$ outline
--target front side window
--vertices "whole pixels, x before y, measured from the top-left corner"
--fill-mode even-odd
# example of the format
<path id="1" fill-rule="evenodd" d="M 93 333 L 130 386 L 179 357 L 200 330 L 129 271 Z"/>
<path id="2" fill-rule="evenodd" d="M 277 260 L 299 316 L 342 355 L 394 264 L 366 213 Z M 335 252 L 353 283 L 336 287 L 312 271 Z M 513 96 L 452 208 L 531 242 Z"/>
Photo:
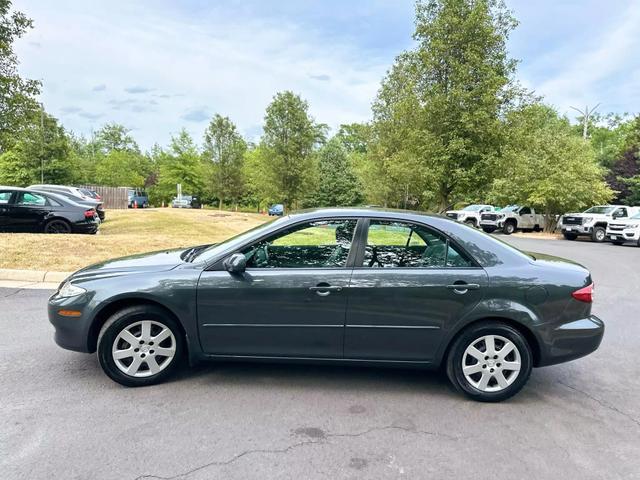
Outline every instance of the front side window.
<path id="1" fill-rule="evenodd" d="M 455 247 L 442 235 L 423 226 L 400 222 L 372 220 L 369 227 L 364 259 L 362 266 L 374 268 L 406 267 L 429 268 L 464 267 L 470 267 L 474 265 L 467 256 Z"/>
<path id="2" fill-rule="evenodd" d="M 616 218 L 622 218 L 627 217 L 627 212 L 625 208 L 620 208 L 614 212 L 613 217 Z"/>
<path id="3" fill-rule="evenodd" d="M 46 197 L 38 194 L 27 192 L 22 192 L 18 194 L 17 203 L 18 205 L 35 206 L 43 206 L 47 204 Z"/>
<path id="4" fill-rule="evenodd" d="M 357 220 L 345 219 L 337 220 L 317 221 L 295 226 L 279 232 L 270 237 L 250 246 L 242 251 L 247 259 L 247 268 L 318 268 L 345 267 L 351 246 Z"/>
<path id="5" fill-rule="evenodd" d="M 531 214 L 531 209 L 529 207 L 525 207 L 521 209 L 520 214 L 520 215 Z"/>
<path id="6" fill-rule="evenodd" d="M 12 192 L 10 191 L 0 191 L 0 204 L 8 204 L 11 198 L 12 194 Z"/>

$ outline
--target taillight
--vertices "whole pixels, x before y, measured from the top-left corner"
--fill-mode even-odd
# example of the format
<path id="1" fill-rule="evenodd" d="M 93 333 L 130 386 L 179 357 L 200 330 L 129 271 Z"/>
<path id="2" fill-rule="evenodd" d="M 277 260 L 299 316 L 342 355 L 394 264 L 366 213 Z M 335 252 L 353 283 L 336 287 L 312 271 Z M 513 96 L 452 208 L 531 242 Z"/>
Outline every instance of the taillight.
<path id="1" fill-rule="evenodd" d="M 84 213 L 84 217 L 87 218 L 94 218 L 95 214 L 95 210 L 91 209 L 90 210 L 86 210 Z"/>
<path id="2" fill-rule="evenodd" d="M 571 296 L 577 300 L 588 303 L 592 303 L 594 295 L 594 284 L 592 283 L 586 287 L 580 289 L 573 292 Z"/>

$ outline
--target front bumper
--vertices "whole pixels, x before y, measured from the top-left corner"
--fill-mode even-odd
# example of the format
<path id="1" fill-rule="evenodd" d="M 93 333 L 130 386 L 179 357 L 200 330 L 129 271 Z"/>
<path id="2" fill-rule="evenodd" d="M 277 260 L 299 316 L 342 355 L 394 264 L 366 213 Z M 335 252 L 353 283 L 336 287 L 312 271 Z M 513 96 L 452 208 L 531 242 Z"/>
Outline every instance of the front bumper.
<path id="1" fill-rule="evenodd" d="M 88 343 L 90 324 L 90 320 L 86 314 L 85 309 L 87 302 L 87 294 L 83 294 L 76 297 L 64 298 L 58 297 L 57 292 L 48 300 L 48 316 L 50 323 L 55 327 L 54 341 L 61 347 L 65 349 L 81 352 L 90 353 Z M 79 317 L 72 317 L 64 316 L 59 314 L 59 310 L 76 310 L 82 313 Z"/>
<path id="2" fill-rule="evenodd" d="M 615 231 L 607 230 L 607 240 L 612 241 L 639 242 L 640 238 L 640 229 L 627 229 L 620 231 Z"/>
<path id="3" fill-rule="evenodd" d="M 593 231 L 593 226 L 575 225 L 564 225 L 564 223 L 561 227 L 562 234 L 567 233 L 581 235 L 591 235 Z"/>
<path id="4" fill-rule="evenodd" d="M 485 227 L 499 229 L 503 227 L 504 221 L 505 220 L 500 219 L 498 219 L 494 221 L 492 220 L 481 220 L 480 223 L 480 227 Z"/>
<path id="5" fill-rule="evenodd" d="M 540 353 L 540 358 L 537 366 L 546 366 L 569 361 L 588 355 L 598 348 L 603 338 L 605 327 L 603 321 L 593 314 L 591 316 L 555 326 L 547 330 L 543 334 L 543 340 Z"/>

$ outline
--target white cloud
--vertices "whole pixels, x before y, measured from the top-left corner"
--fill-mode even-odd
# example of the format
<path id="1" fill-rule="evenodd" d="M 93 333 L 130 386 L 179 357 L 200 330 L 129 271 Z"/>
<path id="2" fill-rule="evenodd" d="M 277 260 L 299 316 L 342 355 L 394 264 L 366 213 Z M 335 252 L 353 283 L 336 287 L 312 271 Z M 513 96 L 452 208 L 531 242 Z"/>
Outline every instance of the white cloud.
<path id="1" fill-rule="evenodd" d="M 250 17 L 236 18 L 220 7 L 212 6 L 206 14 L 191 15 L 168 4 L 152 2 L 101 2 L 26 0 L 19 7 L 35 20 L 35 28 L 18 46 L 22 72 L 28 77 L 42 79 L 44 84 L 42 98 L 46 108 L 61 119 L 68 128 L 87 134 L 107 121 L 116 121 L 136 130 L 135 135 L 145 149 L 155 142 L 164 144 L 184 126 L 200 141 L 204 130 L 203 115 L 217 112 L 231 117 L 242 131 L 255 131 L 262 122 L 264 110 L 276 92 L 291 89 L 309 101 L 311 113 L 317 120 L 334 126 L 346 122 L 366 120 L 370 117 L 370 105 L 384 73 L 393 59 L 370 57 L 353 46 L 342 44 L 330 44 L 331 40 L 301 29 L 293 23 L 277 24 Z"/>
<path id="2" fill-rule="evenodd" d="M 594 18 L 593 30 L 594 34 L 588 42 L 581 42 L 551 53 L 549 59 L 541 58 L 539 62 L 548 62 L 549 69 L 556 72 L 534 87 L 538 93 L 544 95 L 546 100 L 557 106 L 561 112 L 570 113 L 570 106 L 576 106 L 582 108 L 586 105 L 593 107 L 596 103 L 601 102 L 600 111 L 623 111 L 640 107 L 640 90 L 636 81 L 640 76 L 640 36 L 637 29 L 640 24 L 640 2 L 632 1 L 615 22 L 606 29 L 598 32 L 598 18 Z"/>

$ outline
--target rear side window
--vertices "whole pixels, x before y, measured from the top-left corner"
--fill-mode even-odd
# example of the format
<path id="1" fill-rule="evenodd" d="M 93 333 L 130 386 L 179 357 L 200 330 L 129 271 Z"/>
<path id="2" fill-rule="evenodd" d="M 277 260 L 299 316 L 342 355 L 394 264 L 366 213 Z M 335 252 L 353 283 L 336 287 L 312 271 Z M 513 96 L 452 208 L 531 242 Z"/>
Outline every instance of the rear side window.
<path id="1" fill-rule="evenodd" d="M 442 235 L 423 226 L 401 222 L 371 220 L 369 228 L 362 267 L 379 268 L 400 268 L 404 267 L 427 268 L 468 267 L 474 266 L 468 257 L 454 246 Z"/>
<path id="2" fill-rule="evenodd" d="M 46 198 L 49 205 L 58 207 L 62 207 L 63 206 L 60 202 L 55 199 L 51 197 L 47 196 Z"/>
<path id="3" fill-rule="evenodd" d="M 0 191 L 0 204 L 8 204 L 11 198 L 13 192 L 9 191 Z"/>
<path id="4" fill-rule="evenodd" d="M 17 199 L 16 204 L 20 205 L 33 206 L 43 206 L 47 205 L 47 200 L 45 196 L 33 193 L 27 192 L 20 192 Z"/>

